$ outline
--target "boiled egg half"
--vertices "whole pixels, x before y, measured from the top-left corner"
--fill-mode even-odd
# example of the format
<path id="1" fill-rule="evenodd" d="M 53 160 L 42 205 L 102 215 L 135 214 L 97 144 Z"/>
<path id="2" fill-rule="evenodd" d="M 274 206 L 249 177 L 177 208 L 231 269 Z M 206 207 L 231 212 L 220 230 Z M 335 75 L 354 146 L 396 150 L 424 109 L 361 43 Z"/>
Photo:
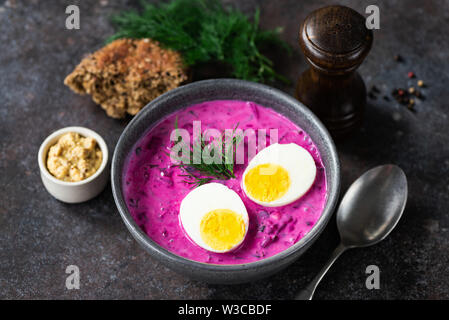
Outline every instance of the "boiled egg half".
<path id="1" fill-rule="evenodd" d="M 316 176 L 316 167 L 314 159 L 306 149 L 294 143 L 286 144 L 280 144 L 276 143 L 269 146 L 260 151 L 249 163 L 243 174 L 242 181 L 242 187 L 246 195 L 253 201 L 261 205 L 269 207 L 276 207 L 289 204 L 297 200 L 305 194 L 313 184 Z"/>
<path id="2" fill-rule="evenodd" d="M 221 253 L 231 251 L 239 246 L 244 240 L 248 230 L 249 219 L 247 211 L 245 206 L 238 194 L 224 185 L 217 183 L 209 183 L 200 186 L 191 191 L 182 201 L 180 207 L 180 222 L 185 232 L 192 241 L 199 246 L 209 251 Z"/>

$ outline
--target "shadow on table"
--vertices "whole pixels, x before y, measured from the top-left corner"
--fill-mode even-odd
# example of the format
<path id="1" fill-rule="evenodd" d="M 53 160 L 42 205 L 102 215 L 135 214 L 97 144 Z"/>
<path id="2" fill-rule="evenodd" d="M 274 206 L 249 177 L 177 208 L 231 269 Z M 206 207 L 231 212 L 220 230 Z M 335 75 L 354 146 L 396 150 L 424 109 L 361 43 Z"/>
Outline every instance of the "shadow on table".
<path id="1" fill-rule="evenodd" d="M 351 134 L 347 137 L 336 141 L 337 151 L 341 154 L 353 157 L 358 157 L 364 160 L 369 160 L 389 162 L 394 161 L 399 154 L 401 145 L 401 141 L 409 132 L 408 124 L 401 119 L 408 114 L 404 112 L 410 112 L 414 117 L 415 114 L 407 110 L 402 110 L 395 108 L 381 107 L 379 103 L 368 102 L 365 113 L 364 121 L 361 128 Z M 399 108 L 407 109 L 401 105 Z M 345 164 L 342 164 L 343 169 Z"/>

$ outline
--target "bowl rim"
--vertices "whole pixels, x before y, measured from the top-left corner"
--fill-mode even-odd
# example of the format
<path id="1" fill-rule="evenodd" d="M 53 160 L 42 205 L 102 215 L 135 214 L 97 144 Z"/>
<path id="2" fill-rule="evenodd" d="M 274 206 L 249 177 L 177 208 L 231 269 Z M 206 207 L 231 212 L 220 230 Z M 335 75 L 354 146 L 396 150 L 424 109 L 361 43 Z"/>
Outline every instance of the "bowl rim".
<path id="1" fill-rule="evenodd" d="M 217 272 L 242 271 L 253 269 L 260 269 L 287 259 L 302 248 L 308 248 L 321 233 L 330 219 L 338 201 L 340 189 L 340 164 L 335 145 L 328 131 L 319 119 L 301 102 L 282 91 L 263 84 L 243 80 L 225 78 L 196 81 L 168 91 L 150 102 L 131 120 L 121 134 L 114 151 L 111 168 L 111 184 L 113 196 L 118 210 L 126 226 L 132 235 L 150 254 L 154 254 L 176 264 L 180 264 L 191 269 L 196 267 L 205 271 Z M 153 106 L 191 89 L 198 89 L 215 84 L 230 84 L 254 90 L 270 91 L 270 94 L 296 105 L 310 120 L 318 130 L 329 150 L 330 157 L 329 162 L 333 167 L 333 176 L 327 179 L 327 183 L 332 180 L 334 193 L 327 195 L 326 205 L 319 219 L 308 233 L 297 242 L 288 248 L 272 256 L 253 262 L 237 264 L 218 264 L 199 262 L 176 254 L 164 248 L 153 240 L 141 230 L 131 215 L 126 205 L 122 191 L 121 180 L 122 170 L 119 166 L 118 154 L 123 147 L 125 138 L 135 123 L 147 113 L 151 111 Z"/>
<path id="2" fill-rule="evenodd" d="M 53 132 L 44 140 L 39 149 L 38 154 L 38 162 L 41 173 L 43 174 L 45 178 L 58 185 L 71 187 L 80 186 L 88 183 L 96 179 L 105 169 L 107 165 L 109 156 L 107 145 L 105 141 L 99 134 L 92 130 L 88 128 L 79 126 L 69 126 L 57 130 Z M 47 155 L 50 145 L 55 143 L 59 137 L 68 132 L 74 132 L 78 133 L 83 136 L 88 136 L 94 138 L 98 144 L 102 153 L 102 162 L 100 166 L 96 172 L 91 176 L 83 180 L 74 182 L 60 180 L 55 177 L 49 172 L 47 167 L 44 162 L 44 151 Z"/>

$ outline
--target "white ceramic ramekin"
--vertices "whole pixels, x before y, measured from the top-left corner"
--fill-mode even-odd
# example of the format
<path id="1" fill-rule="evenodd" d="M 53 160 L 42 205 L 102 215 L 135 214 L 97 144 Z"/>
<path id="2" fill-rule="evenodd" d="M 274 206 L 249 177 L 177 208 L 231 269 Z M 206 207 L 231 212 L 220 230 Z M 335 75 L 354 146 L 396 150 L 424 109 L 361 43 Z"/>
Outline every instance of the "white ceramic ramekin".
<path id="1" fill-rule="evenodd" d="M 107 145 L 102 137 L 92 130 L 82 127 L 74 126 L 60 129 L 54 132 L 46 138 L 40 147 L 38 154 L 38 161 L 42 182 L 49 193 L 58 200 L 68 203 L 78 203 L 86 201 L 95 197 L 103 190 L 109 178 L 108 161 L 109 158 Z M 75 132 L 85 137 L 91 137 L 96 140 L 102 152 L 103 159 L 99 169 L 91 176 L 81 181 L 75 182 L 68 182 L 60 180 L 53 176 L 48 170 L 46 164 L 47 154 L 50 147 L 56 143 L 60 136 L 69 132 Z"/>

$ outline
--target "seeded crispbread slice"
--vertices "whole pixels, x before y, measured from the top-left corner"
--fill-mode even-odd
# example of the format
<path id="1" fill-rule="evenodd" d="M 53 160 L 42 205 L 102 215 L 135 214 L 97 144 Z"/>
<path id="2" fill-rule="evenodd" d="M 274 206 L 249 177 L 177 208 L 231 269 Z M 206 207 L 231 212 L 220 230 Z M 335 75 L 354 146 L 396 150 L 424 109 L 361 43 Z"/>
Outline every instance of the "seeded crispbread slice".
<path id="1" fill-rule="evenodd" d="M 73 72 L 66 77 L 64 83 L 77 93 L 90 95 L 95 103 L 99 104 L 106 112 L 108 116 L 115 118 L 122 118 L 127 114 L 135 115 L 150 101 L 162 94 L 177 87 L 188 79 L 187 71 L 183 64 L 181 55 L 173 50 L 162 48 L 158 42 L 148 39 L 120 39 L 112 42 L 101 49 L 83 59 Z"/>

